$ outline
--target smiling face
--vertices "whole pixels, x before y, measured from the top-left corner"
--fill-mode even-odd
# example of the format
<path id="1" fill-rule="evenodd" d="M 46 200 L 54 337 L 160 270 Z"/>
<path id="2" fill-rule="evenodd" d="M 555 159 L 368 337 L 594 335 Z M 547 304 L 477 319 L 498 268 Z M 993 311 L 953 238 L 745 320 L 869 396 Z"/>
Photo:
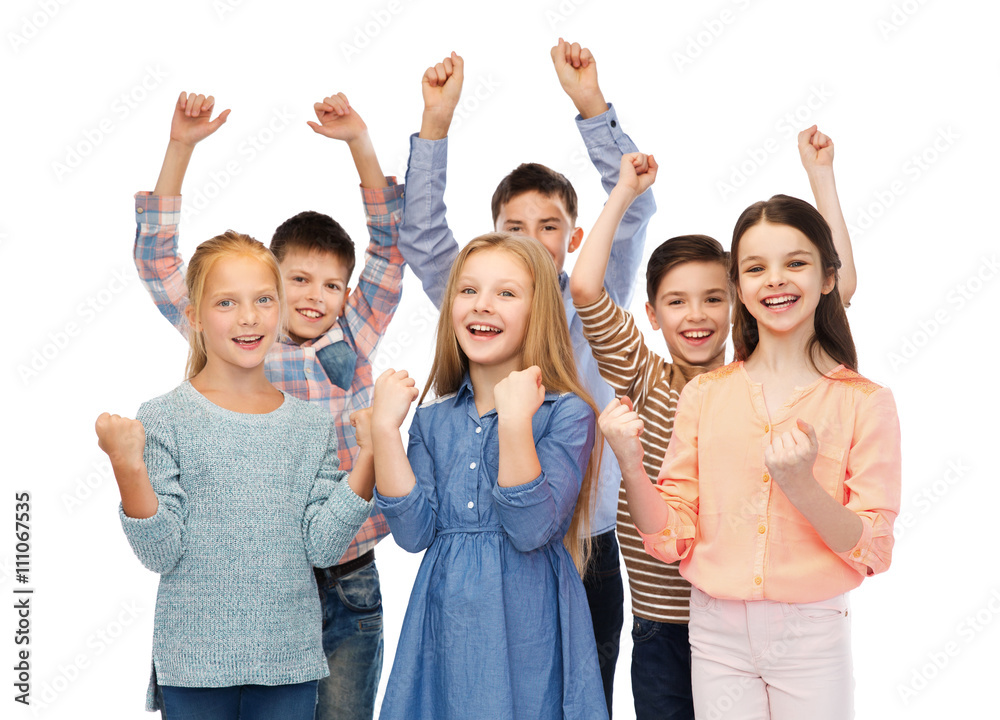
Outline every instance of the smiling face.
<path id="1" fill-rule="evenodd" d="M 791 226 L 761 222 L 747 229 L 740 239 L 736 269 L 738 273 L 738 295 L 750 314 L 757 320 L 758 330 L 762 338 L 766 335 L 786 337 L 799 334 L 808 339 L 814 333 L 814 314 L 821 297 L 832 291 L 835 285 L 835 273 L 824 271 L 818 249 L 805 234 Z"/>
<path id="2" fill-rule="evenodd" d="M 659 284 L 654 304 L 646 303 L 647 314 L 653 329 L 661 331 L 673 359 L 687 364 L 712 368 L 722 364 L 729 327 L 730 308 L 727 269 L 722 263 L 711 261 L 693 261 L 678 264 L 665 273 Z"/>
<path id="3" fill-rule="evenodd" d="M 500 208 L 495 225 L 496 231 L 531 237 L 540 242 L 552 257 L 558 272 L 562 272 L 566 254 L 575 251 L 579 246 L 583 236 L 583 228 L 577 228 L 559 195 L 546 196 L 534 189 L 514 196 Z"/>
<path id="4" fill-rule="evenodd" d="M 278 290 L 275 277 L 269 267 L 257 259 L 244 256 L 219 258 L 212 266 L 206 277 L 200 305 L 197 310 L 190 305 L 186 313 L 194 331 L 202 333 L 207 359 L 207 366 L 217 372 L 226 368 L 248 370 L 261 366 L 268 350 L 276 339 L 281 319 Z"/>
<path id="5" fill-rule="evenodd" d="M 533 281 L 527 269 L 517 257 L 504 250 L 489 249 L 475 252 L 468 256 L 460 273 L 451 306 L 452 326 L 459 345 L 469 360 L 470 368 L 474 365 L 491 368 L 503 376 L 520 368 L 522 350 L 530 313 L 533 294 Z"/>
<path id="6" fill-rule="evenodd" d="M 347 284 L 351 270 L 343 261 L 332 253 L 298 248 L 289 248 L 280 263 L 288 306 L 288 335 L 299 344 L 318 337 L 329 330 L 344 311 L 349 292 Z"/>

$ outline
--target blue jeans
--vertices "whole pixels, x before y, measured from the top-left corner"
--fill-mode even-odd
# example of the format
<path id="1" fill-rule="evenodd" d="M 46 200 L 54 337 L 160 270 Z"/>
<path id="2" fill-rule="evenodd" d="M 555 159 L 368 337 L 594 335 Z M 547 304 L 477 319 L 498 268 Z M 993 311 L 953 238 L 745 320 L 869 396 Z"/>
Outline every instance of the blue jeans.
<path id="1" fill-rule="evenodd" d="M 375 700 L 382 668 L 383 656 L 383 619 L 378 571 L 373 561 L 339 578 L 328 577 L 319 587 L 323 611 L 323 649 L 328 658 L 330 677 L 320 680 L 316 716 L 317 720 L 372 720 L 374 713 Z"/>
<path id="2" fill-rule="evenodd" d="M 169 686 L 159 686 L 163 720 L 313 720 L 316 706 L 317 680 L 297 684 L 273 686 L 249 685 L 214 688 L 196 688 Z"/>
<path id="3" fill-rule="evenodd" d="M 637 720 L 694 720 L 691 681 L 691 656 L 687 624 L 658 622 L 633 616 L 633 649 L 631 675 L 635 711 Z"/>
<path id="4" fill-rule="evenodd" d="M 623 622 L 624 595 L 619 555 L 619 547 L 615 532 L 611 530 L 606 533 L 593 537 L 591 560 L 583 580 L 591 613 L 609 719 L 612 713 L 612 701 L 614 674 L 619 653 L 620 639 Z"/>

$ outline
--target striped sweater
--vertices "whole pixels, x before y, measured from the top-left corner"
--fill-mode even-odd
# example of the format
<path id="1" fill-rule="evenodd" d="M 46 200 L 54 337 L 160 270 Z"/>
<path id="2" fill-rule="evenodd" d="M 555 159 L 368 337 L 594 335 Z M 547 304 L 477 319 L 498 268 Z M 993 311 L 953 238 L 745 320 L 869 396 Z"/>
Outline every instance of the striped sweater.
<path id="1" fill-rule="evenodd" d="M 685 383 L 704 369 L 668 362 L 647 347 L 630 314 L 618 307 L 603 290 L 600 299 L 589 305 L 576 307 L 602 376 L 620 397 L 628 395 L 645 426 L 641 440 L 644 452 L 643 467 L 653 483 L 657 477 L 670 440 L 676 406 Z M 619 490 L 617 521 L 618 538 L 628 575 L 633 615 L 658 622 L 687 623 L 689 615 L 690 584 L 680 576 L 677 563 L 666 564 L 646 553 L 641 539 L 629 514 L 625 490 L 623 485 Z"/>

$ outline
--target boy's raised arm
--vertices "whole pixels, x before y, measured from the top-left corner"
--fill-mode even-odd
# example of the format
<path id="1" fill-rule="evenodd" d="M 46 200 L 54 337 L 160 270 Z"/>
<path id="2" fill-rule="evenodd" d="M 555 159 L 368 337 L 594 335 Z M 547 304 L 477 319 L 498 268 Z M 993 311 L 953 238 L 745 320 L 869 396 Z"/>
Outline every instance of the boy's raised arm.
<path id="1" fill-rule="evenodd" d="M 605 281 L 605 277 L 616 231 L 629 206 L 653 184 L 658 167 L 652 155 L 647 156 L 640 153 L 630 153 L 622 157 L 619 178 L 580 252 L 570 280 L 570 289 L 574 304 L 581 306 L 591 304 L 599 298 Z"/>
<path id="2" fill-rule="evenodd" d="M 336 93 L 314 104 L 317 121 L 307 123 L 317 134 L 345 142 L 350 150 L 361 183 L 362 195 L 370 241 L 365 254 L 365 262 L 358 277 L 356 289 L 349 294 L 345 314 L 358 353 L 368 357 L 373 355 L 380 339 L 396 310 L 401 296 L 404 259 L 398 249 L 399 229 L 402 219 L 403 186 L 396 184 L 395 179 L 384 176 L 365 122 L 343 93 Z M 330 330 L 339 332 L 339 325 L 335 323 Z"/>
<path id="3" fill-rule="evenodd" d="M 348 144 L 363 188 L 372 188 L 387 187 L 388 183 L 383 173 L 369 135 L 366 123 L 352 107 L 343 93 L 337 93 L 314 104 L 318 122 L 308 121 L 307 124 L 317 133 L 333 139 L 342 140 Z"/>
<path id="4" fill-rule="evenodd" d="M 600 174 L 604 190 L 610 194 L 617 183 L 622 155 L 638 152 L 638 148 L 622 130 L 614 107 L 606 102 L 598 82 L 596 61 L 590 50 L 559 38 L 558 43 L 550 50 L 553 64 L 561 85 L 580 113 L 576 120 L 577 126 L 586 145 L 590 159 Z M 627 308 L 630 301 L 636 278 L 640 271 L 647 227 L 656 207 L 652 192 L 645 192 L 632 203 L 619 223 L 603 283 L 614 303 Z"/>
<path id="5" fill-rule="evenodd" d="M 183 181 L 189 162 L 196 144 L 213 133 L 225 123 L 231 111 L 227 109 L 220 113 L 214 120 L 210 119 L 215 103 L 215 96 L 181 92 L 175 106 L 171 126 L 169 143 L 157 182 L 152 194 L 159 196 L 171 196 L 180 195 Z"/>
<path id="6" fill-rule="evenodd" d="M 845 307 L 850 305 L 850 300 L 857 288 L 857 277 L 850 237 L 837 192 L 833 169 L 834 147 L 832 140 L 817 129 L 815 125 L 801 132 L 798 136 L 798 146 L 802 163 L 807 173 L 818 210 L 830 226 L 834 243 L 842 263 L 839 273 L 839 283 L 841 299 Z"/>
<path id="7" fill-rule="evenodd" d="M 447 224 L 444 198 L 447 164 L 447 134 L 460 97 L 464 74 L 464 60 L 453 51 L 448 58 L 425 71 L 421 83 L 424 106 L 420 133 L 411 137 L 410 153 L 405 183 L 406 191 L 403 222 L 400 229 L 399 248 L 407 263 L 421 281 L 425 292 L 436 306 L 440 304 L 451 265 L 458 252 L 458 245 Z"/>

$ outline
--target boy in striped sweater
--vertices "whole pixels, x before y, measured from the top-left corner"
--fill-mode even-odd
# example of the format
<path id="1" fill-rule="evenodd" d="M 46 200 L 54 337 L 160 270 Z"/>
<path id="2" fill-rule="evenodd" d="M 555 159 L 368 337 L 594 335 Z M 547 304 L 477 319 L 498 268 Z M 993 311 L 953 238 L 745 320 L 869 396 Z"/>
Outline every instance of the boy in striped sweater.
<path id="1" fill-rule="evenodd" d="M 647 160 L 649 171 L 638 175 L 634 168 L 644 166 L 638 153 L 623 156 L 619 179 L 581 251 L 570 281 L 570 291 L 602 376 L 623 402 L 633 406 L 643 422 L 643 463 L 649 478 L 657 478 L 670 439 L 676 405 L 684 385 L 697 375 L 723 365 L 730 324 L 728 254 L 717 240 L 701 234 L 670 238 L 654 250 L 647 264 L 647 315 L 654 330 L 662 332 L 672 360 L 668 361 L 648 349 L 631 315 L 612 301 L 602 286 L 613 237 L 620 219 L 633 200 L 654 184 L 657 166 L 651 155 Z M 617 521 L 618 538 L 628 575 L 633 614 L 632 689 L 637 720 L 649 718 L 693 718 L 690 676 L 690 650 L 687 631 L 690 584 L 680 576 L 677 564 L 664 564 L 645 553 L 642 542 L 629 514 L 625 489 L 620 487 Z M 842 260 L 841 281 L 845 306 L 855 289 L 856 279 L 849 237 L 838 199 L 832 169 L 833 143 L 813 126 L 799 134 L 799 149 L 818 207 L 830 225 Z"/>

